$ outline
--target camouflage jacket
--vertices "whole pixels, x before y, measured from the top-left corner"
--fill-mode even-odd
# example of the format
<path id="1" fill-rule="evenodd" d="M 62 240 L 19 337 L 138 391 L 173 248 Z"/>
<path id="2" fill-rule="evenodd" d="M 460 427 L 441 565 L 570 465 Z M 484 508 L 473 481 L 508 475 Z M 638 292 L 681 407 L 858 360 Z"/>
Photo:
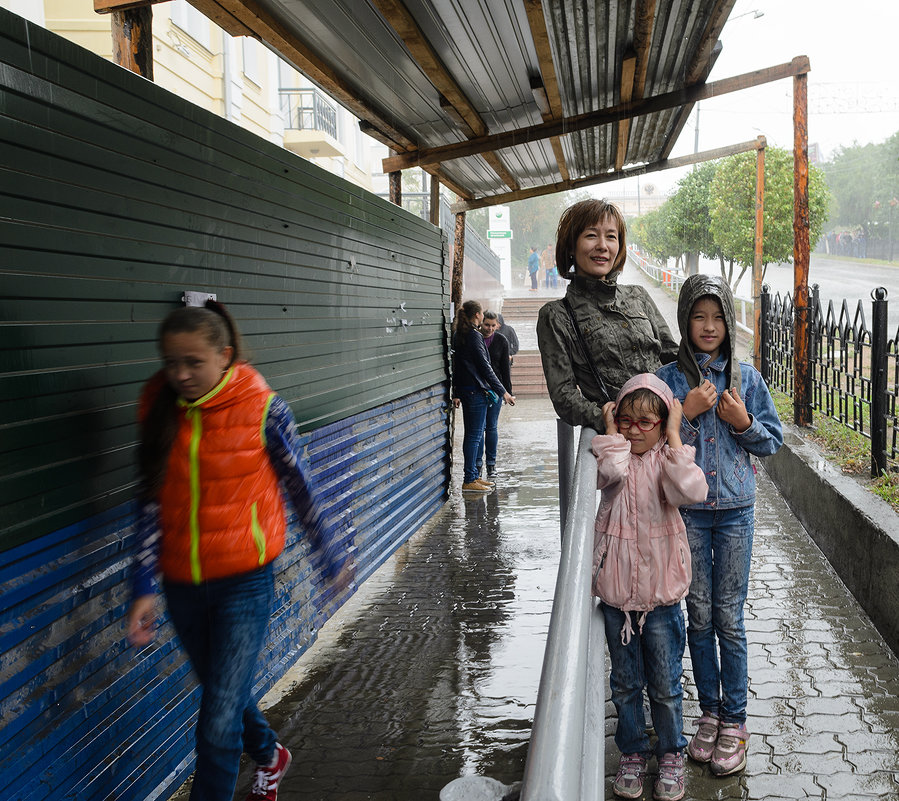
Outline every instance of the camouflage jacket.
<path id="1" fill-rule="evenodd" d="M 615 277 L 605 280 L 577 275 L 572 279 L 566 292 L 594 363 L 614 399 L 624 382 L 637 373 L 654 372 L 662 365 L 676 359 L 678 347 L 656 306 L 643 287 L 632 285 L 618 285 Z M 562 299 L 546 303 L 540 310 L 537 325 L 538 344 L 549 393 L 558 417 L 572 425 L 588 425 L 600 433 L 604 432 L 601 408 L 604 399 L 577 342 L 576 335 Z"/>

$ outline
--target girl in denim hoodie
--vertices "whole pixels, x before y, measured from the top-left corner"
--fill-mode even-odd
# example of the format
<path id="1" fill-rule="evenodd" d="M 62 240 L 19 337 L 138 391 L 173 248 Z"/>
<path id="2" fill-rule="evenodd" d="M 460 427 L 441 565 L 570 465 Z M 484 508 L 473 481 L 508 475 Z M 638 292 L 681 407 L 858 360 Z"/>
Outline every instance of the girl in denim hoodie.
<path id="1" fill-rule="evenodd" d="M 696 731 L 687 749 L 691 759 L 709 763 L 713 774 L 726 777 L 745 768 L 747 743 L 746 710 L 748 677 L 744 609 L 747 593 L 754 527 L 755 470 L 751 457 L 775 454 L 783 440 L 781 424 L 764 380 L 755 368 L 735 358 L 735 312 L 730 286 L 721 278 L 694 274 L 684 282 L 678 301 L 678 322 L 682 338 L 677 361 L 661 368 L 655 373 L 667 383 L 684 407 L 680 434 L 684 443 L 695 445 L 697 462 L 704 471 L 709 489 L 705 502 L 681 507 L 693 559 L 693 578 L 687 600 L 689 646 L 701 712 Z"/>

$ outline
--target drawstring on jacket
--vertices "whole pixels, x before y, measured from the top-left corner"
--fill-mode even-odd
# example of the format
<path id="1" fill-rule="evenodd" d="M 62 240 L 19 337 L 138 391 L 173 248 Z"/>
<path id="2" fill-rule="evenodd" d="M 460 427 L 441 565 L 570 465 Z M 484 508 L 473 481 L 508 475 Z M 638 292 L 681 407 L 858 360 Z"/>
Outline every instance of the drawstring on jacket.
<path id="1" fill-rule="evenodd" d="M 631 639 L 634 632 L 631 621 L 630 611 L 624 611 L 625 621 L 621 631 L 621 637 L 622 645 L 627 646 Z M 647 611 L 643 611 L 638 618 L 638 630 L 641 636 L 648 612 Z"/>

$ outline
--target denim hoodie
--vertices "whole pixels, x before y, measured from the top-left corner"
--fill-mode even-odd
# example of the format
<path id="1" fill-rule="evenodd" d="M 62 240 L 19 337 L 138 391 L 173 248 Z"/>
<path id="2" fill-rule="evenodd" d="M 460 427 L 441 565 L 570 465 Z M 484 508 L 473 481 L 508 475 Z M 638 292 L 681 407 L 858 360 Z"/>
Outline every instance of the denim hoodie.
<path id="1" fill-rule="evenodd" d="M 776 452 L 783 443 L 782 426 L 767 387 L 760 373 L 750 364 L 737 362 L 734 353 L 735 314 L 730 287 L 720 278 L 694 274 L 685 282 L 678 300 L 678 322 L 682 339 L 677 361 L 664 366 L 655 373 L 672 389 L 673 395 L 683 402 L 689 390 L 706 379 L 712 382 L 719 397 L 727 389 L 736 387 L 750 416 L 751 424 L 746 431 L 738 433 L 718 416 L 715 406 L 690 421 L 684 418 L 681 427 L 682 442 L 696 447 L 696 461 L 705 473 L 709 488 L 708 496 L 704 502 L 684 507 L 690 509 L 730 509 L 751 506 L 755 501 L 755 469 L 750 456 L 767 456 Z M 694 351 L 689 345 L 689 317 L 697 299 L 709 295 L 719 298 L 724 312 L 728 336 L 718 356 L 713 362 L 709 354 Z M 732 371 L 732 365 L 739 365 L 739 371 Z"/>

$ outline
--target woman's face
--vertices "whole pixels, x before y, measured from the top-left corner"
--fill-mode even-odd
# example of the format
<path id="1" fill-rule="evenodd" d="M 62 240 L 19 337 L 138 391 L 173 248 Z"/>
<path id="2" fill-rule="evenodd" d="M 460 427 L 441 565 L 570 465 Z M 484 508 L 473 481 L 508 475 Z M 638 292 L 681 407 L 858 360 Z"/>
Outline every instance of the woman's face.
<path id="1" fill-rule="evenodd" d="M 230 363 L 233 350 L 230 346 L 220 350 L 211 345 L 203 332 L 191 332 L 171 333 L 164 336 L 161 343 L 161 351 L 167 378 L 170 385 L 179 395 L 189 401 L 194 401 L 205 395 L 216 386 Z"/>
<path id="2" fill-rule="evenodd" d="M 606 277 L 615 265 L 619 252 L 619 232 L 617 222 L 612 218 L 607 216 L 581 232 L 575 244 L 575 269 L 576 273 L 583 276 L 599 278 Z"/>
<path id="3" fill-rule="evenodd" d="M 472 319 L 472 324 L 474 328 L 480 328 L 484 318 L 483 316 L 483 312 L 477 312 Z"/>
<path id="4" fill-rule="evenodd" d="M 490 319 L 484 319 L 480 326 L 481 331 L 485 337 L 489 337 L 498 330 L 499 324 L 497 319 L 492 318 Z"/>

